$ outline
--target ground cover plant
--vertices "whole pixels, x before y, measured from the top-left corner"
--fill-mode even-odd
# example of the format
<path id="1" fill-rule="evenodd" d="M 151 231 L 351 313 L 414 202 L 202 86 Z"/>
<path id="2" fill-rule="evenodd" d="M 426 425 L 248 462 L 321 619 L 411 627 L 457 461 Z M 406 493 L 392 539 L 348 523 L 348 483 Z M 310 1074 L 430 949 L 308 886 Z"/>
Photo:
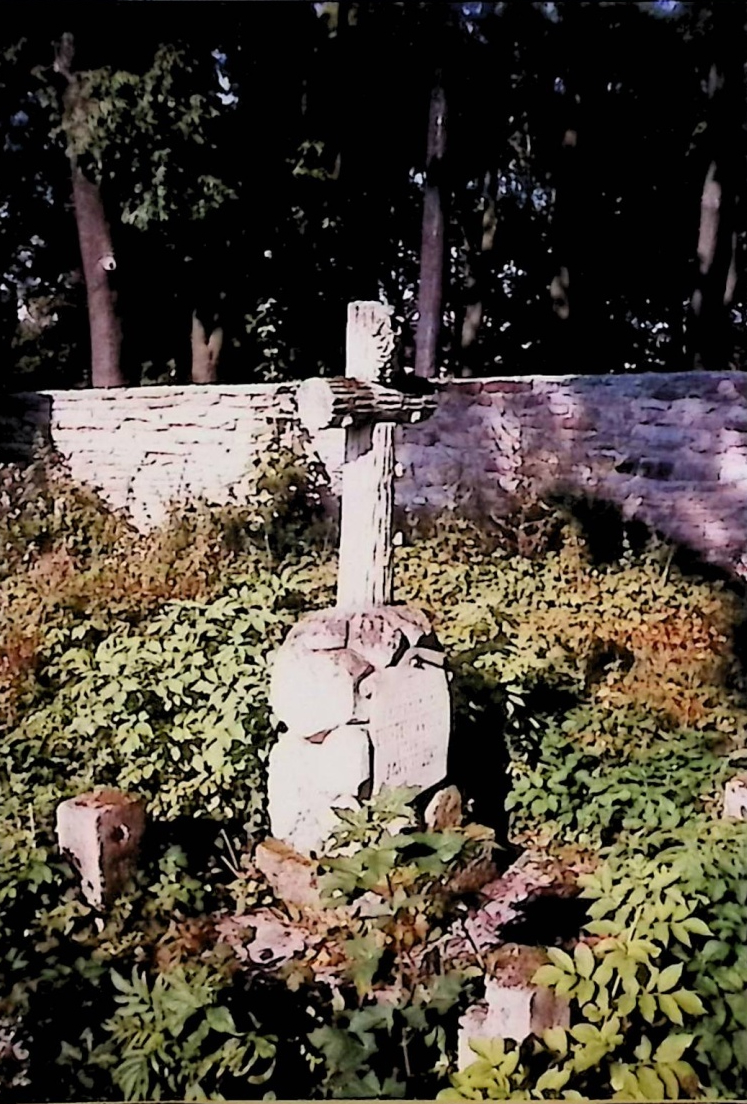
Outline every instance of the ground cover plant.
<path id="1" fill-rule="evenodd" d="M 140 536 L 46 458 L 24 472 L 4 470 L 0 522 L 6 555 L 0 582 L 0 1089 L 8 1100 L 81 1099 L 449 1096 L 453 1098 L 743 1096 L 747 1090 L 747 922 L 745 881 L 747 828 L 719 819 L 722 786 L 744 757 L 744 680 L 738 645 L 744 599 L 729 582 L 681 572 L 667 547 L 654 540 L 601 565 L 570 511 L 560 511 L 537 539 L 521 539 L 522 514 L 494 533 L 452 516 L 414 534 L 396 556 L 396 595 L 431 614 L 453 674 L 455 777 L 475 806 L 464 829 L 420 831 L 406 793 L 385 793 L 344 816 L 321 862 L 325 902 L 305 917 L 277 901 L 252 862 L 253 847 L 266 831 L 265 764 L 274 733 L 266 699 L 270 656 L 301 612 L 330 603 L 334 581 L 333 545 L 296 489 L 306 476 L 296 457 L 277 455 L 274 472 L 260 472 L 261 507 L 183 508 L 152 534 Z M 488 859 L 506 867 L 517 846 L 594 854 L 600 862 L 584 883 L 585 913 L 572 940 L 545 924 L 538 938 L 550 956 L 537 980 L 571 999 L 571 1024 L 542 1038 L 485 1044 L 467 1071 L 453 1073 L 457 1016 L 483 991 L 481 964 L 453 966 L 442 954 L 443 938 L 461 914 L 470 869 Z M 87 907 L 54 842 L 54 809 L 66 796 L 107 784 L 144 795 L 151 821 L 138 877 L 104 916 Z M 309 945 L 277 971 L 249 970 L 224 926 L 268 905 L 302 930 Z"/>

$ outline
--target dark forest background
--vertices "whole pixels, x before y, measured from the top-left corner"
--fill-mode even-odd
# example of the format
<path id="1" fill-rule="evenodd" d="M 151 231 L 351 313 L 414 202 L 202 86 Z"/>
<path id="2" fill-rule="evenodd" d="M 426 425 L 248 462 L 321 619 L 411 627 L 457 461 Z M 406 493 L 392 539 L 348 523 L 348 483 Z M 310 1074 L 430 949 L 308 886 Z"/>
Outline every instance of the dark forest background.
<path id="1" fill-rule="evenodd" d="M 94 4 L 5 3 L 0 31 L 0 327 L 3 389 L 178 382 L 254 382 L 338 373 L 343 365 L 345 306 L 353 298 L 385 298 L 403 327 L 405 357 L 421 375 L 452 376 L 630 372 L 745 367 L 747 200 L 747 5 L 740 0 L 711 2 L 416 3 L 377 2 L 312 4 L 298 0 L 158 4 L 127 1 Z"/>

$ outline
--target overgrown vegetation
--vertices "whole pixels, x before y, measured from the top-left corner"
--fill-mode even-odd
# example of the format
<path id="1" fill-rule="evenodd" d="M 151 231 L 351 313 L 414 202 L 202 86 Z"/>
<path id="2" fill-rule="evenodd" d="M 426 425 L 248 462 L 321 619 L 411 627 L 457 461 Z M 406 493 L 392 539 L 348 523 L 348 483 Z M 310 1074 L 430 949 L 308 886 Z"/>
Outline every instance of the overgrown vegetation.
<path id="1" fill-rule="evenodd" d="M 536 979 L 571 999 L 571 1025 L 536 1039 L 490 1043 L 444 1094 L 463 1099 L 580 1096 L 638 1099 L 747 1093 L 747 894 L 743 877 L 747 828 L 720 820 L 720 789 L 744 757 L 744 678 L 736 642 L 743 611 L 741 595 L 729 583 L 684 575 L 657 541 L 599 565 L 569 511 L 557 513 L 543 531 L 486 534 L 459 518 L 444 519 L 397 554 L 397 596 L 431 613 L 453 672 L 458 782 L 474 798 L 477 823 L 439 832 L 422 832 L 405 793 L 385 793 L 342 817 L 322 862 L 325 903 L 305 917 L 277 901 L 251 862 L 253 845 L 265 833 L 264 764 L 273 738 L 266 696 L 270 655 L 301 612 L 331 602 L 335 560 L 305 491 L 319 486 L 298 458 L 279 450 L 268 467 L 253 474 L 249 502 L 214 511 L 200 504 L 175 512 L 161 529 L 144 537 L 71 482 L 55 461 L 3 472 L 0 705 L 0 1087 L 10 1100 L 56 1099 L 434 1096 L 453 1073 L 457 1015 L 482 992 L 482 966 L 454 967 L 441 954 L 475 865 L 505 854 L 496 843 L 598 852 L 603 863 L 585 881 L 586 925 L 570 943 L 553 931 L 551 909 L 542 939 L 551 960 Z M 153 821 L 136 881 L 103 918 L 85 905 L 54 841 L 53 811 L 62 798 L 104 784 L 143 794 Z M 303 948 L 279 971 L 249 970 L 221 927 L 267 905 L 304 935 Z"/>

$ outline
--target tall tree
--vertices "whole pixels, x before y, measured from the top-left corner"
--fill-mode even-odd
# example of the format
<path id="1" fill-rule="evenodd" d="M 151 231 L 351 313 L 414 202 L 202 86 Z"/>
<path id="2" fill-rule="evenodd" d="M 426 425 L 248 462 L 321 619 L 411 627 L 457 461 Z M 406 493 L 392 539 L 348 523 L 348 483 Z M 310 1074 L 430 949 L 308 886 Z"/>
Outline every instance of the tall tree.
<path id="1" fill-rule="evenodd" d="M 721 369 L 729 367 L 732 335 L 729 314 L 736 285 L 737 209 L 739 192 L 743 190 L 744 152 L 743 132 L 745 87 L 743 70 L 745 36 L 743 4 L 721 4 L 713 10 L 712 48 L 715 54 L 707 76 L 708 105 L 702 153 L 707 166 L 701 196 L 695 286 L 691 296 L 688 332 L 689 365 L 694 368 Z"/>
<path id="2" fill-rule="evenodd" d="M 111 234 L 98 182 L 85 169 L 78 155 L 75 143 L 70 142 L 68 149 L 72 178 L 72 195 L 86 289 L 90 336 L 91 362 L 91 382 L 94 387 L 114 387 L 124 385 L 120 356 L 122 339 L 121 325 L 116 310 L 116 294 L 111 275 L 116 266 Z M 89 114 L 93 106 L 74 70 L 74 40 L 72 34 L 64 33 L 56 49 L 54 68 L 65 80 L 66 86 L 63 95 L 63 126 L 68 134 L 87 129 Z"/>
<path id="3" fill-rule="evenodd" d="M 446 149 L 447 103 L 442 70 L 437 70 L 431 92 L 429 106 L 422 224 L 416 341 L 415 374 L 429 378 L 436 374 L 439 339 L 441 327 L 446 241 L 446 210 L 448 197 L 445 167 Z"/>

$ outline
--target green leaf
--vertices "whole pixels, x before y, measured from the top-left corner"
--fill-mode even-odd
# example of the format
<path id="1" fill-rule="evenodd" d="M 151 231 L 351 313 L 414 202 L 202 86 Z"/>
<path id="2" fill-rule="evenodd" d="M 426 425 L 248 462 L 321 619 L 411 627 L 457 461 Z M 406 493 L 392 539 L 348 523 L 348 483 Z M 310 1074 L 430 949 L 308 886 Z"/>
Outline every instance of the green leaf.
<path id="1" fill-rule="evenodd" d="M 734 1056 L 739 1064 L 743 1069 L 747 1069 L 747 1030 L 741 1030 L 734 1033 L 731 1038 Z"/>
<path id="2" fill-rule="evenodd" d="M 586 979 L 590 978 L 594 970 L 595 964 L 594 956 L 588 944 L 579 941 L 574 949 L 574 957 L 577 970 L 580 976 Z"/>
<path id="3" fill-rule="evenodd" d="M 214 1006 L 206 1009 L 205 1016 L 207 1022 L 211 1029 L 225 1034 L 236 1035 L 238 1034 L 233 1018 L 229 1010 L 222 1006 Z"/>
<path id="4" fill-rule="evenodd" d="M 544 1072 L 538 1079 L 534 1087 L 537 1092 L 549 1091 L 553 1092 L 557 1092 L 565 1087 L 571 1076 L 571 1071 L 564 1068 L 562 1069 L 550 1069 Z"/>
<path id="5" fill-rule="evenodd" d="M 707 937 L 712 936 L 712 933 L 704 921 L 696 917 L 689 917 L 682 922 L 683 925 L 690 933 Z"/>
<path id="6" fill-rule="evenodd" d="M 654 1061 L 671 1065 L 673 1063 L 680 1060 L 687 1049 L 692 1043 L 694 1036 L 687 1034 L 678 1034 L 674 1033 L 666 1037 L 661 1043 L 654 1054 Z"/>
<path id="7" fill-rule="evenodd" d="M 683 1011 L 689 1015 L 698 1016 L 705 1014 L 706 1009 L 703 1003 L 696 993 L 682 989 L 674 992 L 672 997 L 676 1003 Z"/>
<path id="8" fill-rule="evenodd" d="M 638 1005 L 642 1016 L 649 1024 L 653 1023 L 656 1016 L 656 1001 L 652 994 L 648 992 L 642 992 L 638 999 Z"/>
<path id="9" fill-rule="evenodd" d="M 662 970 L 657 981 L 656 989 L 660 993 L 665 993 L 672 989 L 680 979 L 684 966 L 681 962 L 669 966 Z"/>
<path id="10" fill-rule="evenodd" d="M 646 1099 L 651 1100 L 663 1100 L 665 1093 L 665 1088 L 662 1081 L 653 1069 L 644 1066 L 639 1069 L 637 1073 L 637 1078 L 640 1089 Z"/>
<path id="11" fill-rule="evenodd" d="M 536 985 L 552 987 L 563 977 L 563 972 L 559 967 L 549 964 L 545 964 L 536 971 L 532 978 L 532 983 Z"/>
<path id="12" fill-rule="evenodd" d="M 664 994 L 658 997 L 659 1008 L 666 1017 L 672 1022 L 680 1026 L 684 1023 L 680 1008 L 672 996 Z"/>
<path id="13" fill-rule="evenodd" d="M 559 948 L 552 947 L 547 950 L 548 958 L 562 971 L 568 974 L 575 975 L 576 970 L 574 961 L 568 953 Z"/>
<path id="14" fill-rule="evenodd" d="M 564 1058 L 568 1051 L 568 1042 L 566 1030 L 563 1027 L 557 1026 L 544 1030 L 542 1037 L 544 1043 L 554 1052 Z"/>

